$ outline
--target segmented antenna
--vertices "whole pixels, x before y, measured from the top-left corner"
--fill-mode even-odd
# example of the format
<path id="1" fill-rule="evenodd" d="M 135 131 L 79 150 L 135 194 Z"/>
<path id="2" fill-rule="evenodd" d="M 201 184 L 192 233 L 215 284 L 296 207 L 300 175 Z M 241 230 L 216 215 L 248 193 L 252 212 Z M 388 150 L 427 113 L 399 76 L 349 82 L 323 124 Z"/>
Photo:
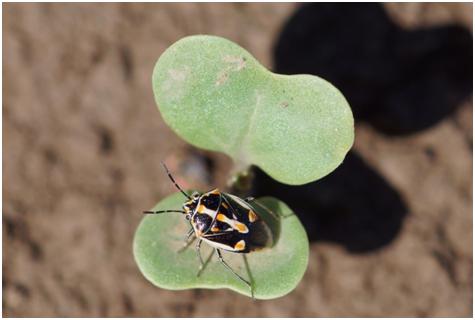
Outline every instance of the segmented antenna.
<path id="1" fill-rule="evenodd" d="M 185 211 L 179 210 L 162 210 L 158 211 L 143 211 L 144 214 L 156 214 L 172 212 L 185 213 Z"/>
<path id="2" fill-rule="evenodd" d="M 181 188 L 176 182 L 172 176 L 170 172 L 164 162 L 161 162 L 162 165 L 166 171 L 170 179 L 174 184 L 177 189 L 190 200 L 192 200 L 192 199 L 188 194 L 184 192 Z"/>

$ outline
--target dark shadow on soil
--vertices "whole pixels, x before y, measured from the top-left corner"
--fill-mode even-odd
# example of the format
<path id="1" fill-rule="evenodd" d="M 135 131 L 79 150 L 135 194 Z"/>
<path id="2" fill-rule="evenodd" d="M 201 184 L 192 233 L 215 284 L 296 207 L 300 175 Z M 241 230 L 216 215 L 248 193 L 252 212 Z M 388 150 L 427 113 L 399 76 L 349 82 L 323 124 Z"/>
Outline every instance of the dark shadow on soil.
<path id="1" fill-rule="evenodd" d="M 278 183 L 260 170 L 256 168 L 255 193 L 256 197 L 271 195 L 286 202 L 299 217 L 307 231 L 310 241 L 328 241 L 342 244 L 351 252 L 363 252 L 377 249 L 390 243 L 396 236 L 401 228 L 407 209 L 398 193 L 381 177 L 373 170 L 354 152 L 350 152 L 341 166 L 329 175 L 318 181 L 301 186 L 291 186 Z"/>
<path id="2" fill-rule="evenodd" d="M 342 91 L 352 107 L 356 121 L 366 121 L 385 134 L 409 134 L 428 128 L 452 113 L 472 92 L 472 35 L 466 28 L 455 25 L 440 26 L 410 30 L 403 29 L 390 20 L 382 5 L 374 3 L 359 4 L 355 3 L 333 4 L 318 3 L 302 5 L 285 25 L 275 46 L 275 72 L 285 74 L 295 74 L 304 73 L 317 75 L 329 81 Z"/>
<path id="3" fill-rule="evenodd" d="M 315 74 L 329 81 L 342 91 L 352 107 L 356 122 L 365 121 L 385 135 L 402 135 L 414 133 L 428 128 L 451 114 L 472 92 L 472 35 L 467 29 L 454 25 L 406 30 L 392 22 L 380 4 L 330 4 L 303 4 L 285 25 L 275 47 L 275 72 L 285 74 Z M 302 186 L 286 186 L 275 181 L 256 168 L 256 186 L 253 195 L 257 197 L 267 195 L 274 196 L 284 201 L 298 214 L 308 233 L 311 241 L 327 241 L 339 243 L 351 252 L 362 253 L 381 248 L 388 244 L 398 235 L 408 211 L 406 204 L 396 190 L 378 173 L 366 164 L 353 150 L 338 169 L 319 181 Z"/>

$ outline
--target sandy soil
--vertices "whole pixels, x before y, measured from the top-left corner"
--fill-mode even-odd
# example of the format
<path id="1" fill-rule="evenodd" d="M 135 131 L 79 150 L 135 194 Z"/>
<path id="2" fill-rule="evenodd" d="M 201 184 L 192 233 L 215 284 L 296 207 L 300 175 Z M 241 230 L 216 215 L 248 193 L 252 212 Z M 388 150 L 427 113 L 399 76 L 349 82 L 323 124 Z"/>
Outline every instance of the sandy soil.
<path id="1" fill-rule="evenodd" d="M 297 6 L 290 4 L 21 4 L 3 3 L 3 315 L 11 317 L 36 316 L 166 316 L 170 317 L 359 316 L 470 316 L 472 312 L 472 15 L 471 4 L 398 4 L 343 7 L 332 5 Z M 158 164 L 164 158 L 185 187 L 223 186 L 232 163 L 224 156 L 198 150 L 186 145 L 163 122 L 154 104 L 150 78 L 157 57 L 173 42 L 186 35 L 203 33 L 223 36 L 241 44 L 268 68 L 284 73 L 316 73 L 335 83 L 348 98 L 356 116 L 356 139 L 354 148 L 340 169 L 319 182 L 293 188 L 275 183 L 258 171 L 254 193 L 280 196 L 298 213 L 305 224 L 311 241 L 310 263 L 304 279 L 293 293 L 273 301 L 254 301 L 226 290 L 196 290 L 172 292 L 154 287 L 141 276 L 132 257 L 131 242 L 142 211 L 174 190 Z"/>

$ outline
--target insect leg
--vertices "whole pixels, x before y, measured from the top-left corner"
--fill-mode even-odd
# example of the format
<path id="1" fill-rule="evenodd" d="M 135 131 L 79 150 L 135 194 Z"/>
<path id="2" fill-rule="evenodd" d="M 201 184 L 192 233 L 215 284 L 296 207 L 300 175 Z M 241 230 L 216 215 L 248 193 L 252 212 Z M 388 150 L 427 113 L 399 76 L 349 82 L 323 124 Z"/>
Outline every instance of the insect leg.
<path id="1" fill-rule="evenodd" d="M 203 268 L 199 270 L 198 269 L 197 276 L 198 277 L 199 277 L 204 269 L 210 261 L 212 257 L 213 253 L 213 251 L 211 251 L 207 258 L 204 262 Z"/>
<path id="2" fill-rule="evenodd" d="M 229 270 L 249 287 L 251 291 L 251 294 L 253 294 L 253 292 L 252 287 L 250 283 L 235 272 L 224 260 L 220 251 L 220 250 L 215 248 L 218 258 L 223 265 Z"/>
<path id="3" fill-rule="evenodd" d="M 185 250 L 194 240 L 195 239 L 194 230 L 192 227 L 187 234 L 183 245 L 182 248 L 179 249 L 178 252 L 179 253 Z M 191 241 L 190 239 L 191 237 Z"/>
<path id="4" fill-rule="evenodd" d="M 200 263 L 200 265 L 198 273 L 203 269 L 204 263 L 203 259 L 202 258 L 200 249 L 202 241 L 203 240 L 199 239 L 196 245 L 196 250 Z"/>

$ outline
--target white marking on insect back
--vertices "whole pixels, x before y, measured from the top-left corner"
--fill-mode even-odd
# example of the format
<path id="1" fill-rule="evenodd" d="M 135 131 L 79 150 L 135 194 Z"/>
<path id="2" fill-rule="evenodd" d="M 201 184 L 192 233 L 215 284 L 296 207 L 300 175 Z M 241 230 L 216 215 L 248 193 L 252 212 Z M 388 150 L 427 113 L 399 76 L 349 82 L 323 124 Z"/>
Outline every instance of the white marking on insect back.
<path id="1" fill-rule="evenodd" d="M 201 239 L 213 247 L 226 250 L 229 251 L 237 251 L 234 248 L 225 244 L 217 242 L 215 242 L 204 237 L 201 237 Z"/>
<path id="2" fill-rule="evenodd" d="M 221 222 L 223 222 L 227 224 L 233 228 L 234 229 L 241 233 L 247 233 L 250 231 L 249 230 L 246 225 L 236 220 L 230 219 L 225 216 L 226 215 L 219 213 L 221 214 L 218 214 L 216 219 Z"/>
<path id="3" fill-rule="evenodd" d="M 215 210 L 213 210 L 208 208 L 203 204 L 201 204 L 203 198 L 212 195 L 219 195 L 220 193 L 219 189 L 217 188 L 216 188 L 202 195 L 198 204 L 196 208 L 196 212 L 200 214 L 206 214 L 208 215 L 214 220 L 220 207 L 221 203 L 219 204 L 217 209 Z"/>
<path id="4" fill-rule="evenodd" d="M 203 205 L 199 205 L 201 206 L 198 206 L 197 210 L 196 210 L 198 214 L 205 214 L 209 215 L 212 219 L 214 219 L 217 213 L 217 210 L 212 210 Z"/>
<path id="5" fill-rule="evenodd" d="M 200 214 L 205 214 L 209 216 L 214 220 L 217 214 L 219 208 L 215 210 L 210 209 L 208 208 L 203 204 L 201 204 L 201 198 L 195 210 L 195 213 Z"/>

